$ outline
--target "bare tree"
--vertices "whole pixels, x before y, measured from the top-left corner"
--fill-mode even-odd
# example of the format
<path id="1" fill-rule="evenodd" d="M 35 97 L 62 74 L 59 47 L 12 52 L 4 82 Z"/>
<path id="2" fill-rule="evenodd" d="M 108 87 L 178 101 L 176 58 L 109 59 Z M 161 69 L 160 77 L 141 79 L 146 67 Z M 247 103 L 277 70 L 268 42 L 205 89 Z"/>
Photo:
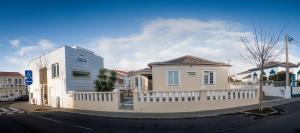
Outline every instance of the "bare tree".
<path id="1" fill-rule="evenodd" d="M 45 55 L 47 54 L 43 53 L 42 56 L 40 56 L 38 61 L 35 63 L 37 68 L 39 71 L 40 82 L 41 90 L 41 98 L 42 110 L 44 107 L 44 94 L 46 93 L 44 93 L 47 81 L 47 74 L 44 73 L 47 73 L 48 60 Z"/>
<path id="2" fill-rule="evenodd" d="M 247 51 L 240 55 L 244 60 L 250 64 L 254 65 L 258 67 L 260 71 L 259 86 L 259 101 L 263 101 L 263 90 L 262 92 L 263 85 L 263 81 L 264 69 L 265 65 L 269 63 L 278 59 L 280 55 L 282 55 L 284 51 L 284 47 L 279 45 L 279 41 L 283 30 L 279 31 L 278 33 L 274 33 L 271 29 L 267 30 L 264 30 L 261 26 L 258 30 L 255 26 L 253 36 L 241 36 L 241 40 L 243 43 L 244 47 Z"/>

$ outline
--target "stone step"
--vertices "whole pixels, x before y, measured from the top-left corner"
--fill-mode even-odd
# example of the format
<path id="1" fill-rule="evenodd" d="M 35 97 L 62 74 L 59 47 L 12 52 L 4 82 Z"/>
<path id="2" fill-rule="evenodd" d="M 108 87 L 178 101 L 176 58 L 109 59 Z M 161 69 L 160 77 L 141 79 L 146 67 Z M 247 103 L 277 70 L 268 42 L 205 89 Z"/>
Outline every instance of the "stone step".
<path id="1" fill-rule="evenodd" d="M 119 109 L 124 110 L 133 110 L 133 106 L 126 105 L 122 105 Z"/>

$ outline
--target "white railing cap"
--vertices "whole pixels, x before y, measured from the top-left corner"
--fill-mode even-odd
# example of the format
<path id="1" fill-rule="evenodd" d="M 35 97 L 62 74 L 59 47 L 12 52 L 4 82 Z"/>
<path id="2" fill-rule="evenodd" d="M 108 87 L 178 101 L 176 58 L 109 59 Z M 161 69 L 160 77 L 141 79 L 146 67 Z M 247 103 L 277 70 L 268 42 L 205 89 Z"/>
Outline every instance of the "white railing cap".
<path id="1" fill-rule="evenodd" d="M 119 92 L 120 90 L 116 88 L 112 91 L 115 92 Z"/>

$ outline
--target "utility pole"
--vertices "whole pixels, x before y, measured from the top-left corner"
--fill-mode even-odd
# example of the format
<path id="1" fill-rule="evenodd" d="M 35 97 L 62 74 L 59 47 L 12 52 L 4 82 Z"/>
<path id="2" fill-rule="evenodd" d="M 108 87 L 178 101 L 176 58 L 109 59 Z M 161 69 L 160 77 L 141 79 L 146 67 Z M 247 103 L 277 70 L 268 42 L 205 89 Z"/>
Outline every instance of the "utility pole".
<path id="1" fill-rule="evenodd" d="M 230 83 L 231 85 L 231 81 L 230 68 L 232 66 L 229 66 L 229 72 L 228 70 L 229 79 L 228 77 L 229 86 L 229 90 L 231 86 Z M 230 60 L 231 62 L 230 58 L 228 61 L 228 65 L 230 65 Z"/>
<path id="2" fill-rule="evenodd" d="M 286 54 L 286 89 L 290 86 L 289 81 L 289 65 L 288 50 L 288 36 L 287 32 L 285 36 L 285 40 Z"/>

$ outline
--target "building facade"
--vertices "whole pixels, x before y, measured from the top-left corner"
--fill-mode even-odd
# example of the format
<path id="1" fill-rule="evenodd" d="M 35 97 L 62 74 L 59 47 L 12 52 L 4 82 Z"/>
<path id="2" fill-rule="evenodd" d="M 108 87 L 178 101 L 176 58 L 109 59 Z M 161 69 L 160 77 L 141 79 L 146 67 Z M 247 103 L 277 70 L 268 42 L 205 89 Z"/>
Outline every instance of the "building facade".
<path id="1" fill-rule="evenodd" d="M 95 87 L 94 82 L 97 78 L 97 76 L 99 69 L 103 68 L 103 58 L 94 54 L 93 52 L 83 48 L 79 47 L 74 47 L 64 46 L 53 51 L 47 54 L 41 56 L 35 59 L 30 62 L 28 67 L 33 73 L 33 84 L 31 85 L 29 90 L 30 94 L 29 98 L 31 103 L 40 105 L 43 104 L 55 107 L 59 106 L 61 107 L 65 107 L 64 103 L 66 103 L 68 91 L 85 91 L 83 92 L 95 91 Z"/>
<path id="2" fill-rule="evenodd" d="M 251 84 L 255 84 L 259 82 L 260 74 L 261 74 L 260 69 L 256 67 L 243 72 L 239 73 L 235 75 L 235 80 L 239 80 L 242 82 L 246 83 L 246 82 Z M 266 77 L 267 78 L 264 80 L 269 80 L 270 75 L 275 75 L 279 72 L 285 72 L 286 70 L 286 63 L 284 62 L 271 62 L 267 64 L 266 64 L 264 68 L 264 77 Z M 300 79 L 300 67 L 297 65 L 293 63 L 289 63 L 289 72 L 293 75 L 294 75 L 296 81 Z M 285 82 L 284 80 L 283 82 Z"/>
<path id="3" fill-rule="evenodd" d="M 135 88 L 139 90 L 158 91 L 186 91 L 206 89 L 229 89 L 228 72 L 230 65 L 223 63 L 211 61 L 197 57 L 187 55 L 174 59 L 162 62 L 155 62 L 148 64 L 150 68 L 146 68 L 141 70 L 131 72 L 131 89 Z"/>
<path id="4" fill-rule="evenodd" d="M 18 72 L 0 72 L 0 101 L 12 101 L 21 96 L 29 94 L 28 93 L 27 86 L 25 85 L 24 80 L 24 76 Z"/>
<path id="5" fill-rule="evenodd" d="M 120 90 L 128 90 L 129 88 L 129 77 L 128 72 L 120 70 L 111 70 L 104 68 L 106 71 L 105 70 L 105 75 L 109 77 L 111 76 L 111 72 L 115 72 L 116 74 L 116 80 L 114 84 L 114 88 Z"/>

